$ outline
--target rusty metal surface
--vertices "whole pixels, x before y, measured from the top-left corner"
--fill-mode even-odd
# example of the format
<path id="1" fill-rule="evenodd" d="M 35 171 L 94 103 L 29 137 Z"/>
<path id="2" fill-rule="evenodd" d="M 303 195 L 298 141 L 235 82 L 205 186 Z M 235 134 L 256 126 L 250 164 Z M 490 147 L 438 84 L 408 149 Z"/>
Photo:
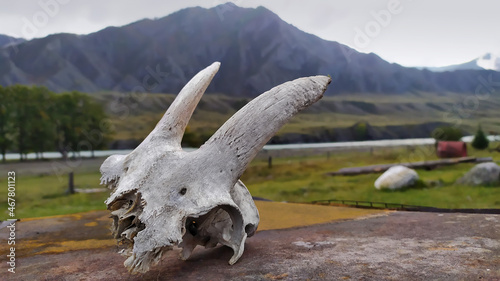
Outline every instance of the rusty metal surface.
<path id="1" fill-rule="evenodd" d="M 465 142 L 459 141 L 438 141 L 436 151 L 438 157 L 441 158 L 466 157 L 467 155 L 467 146 Z"/>
<path id="2" fill-rule="evenodd" d="M 160 264 L 144 275 L 130 275 L 123 265 L 124 257 L 120 256 L 108 230 L 109 221 L 107 212 L 92 212 L 82 214 L 19 222 L 16 229 L 18 245 L 16 251 L 18 259 L 15 275 L 8 272 L 4 261 L 0 267 L 0 280 L 500 280 L 500 215 L 422 213 L 402 212 L 384 213 L 380 215 L 293 228 L 264 230 L 247 240 L 245 253 L 236 265 L 230 266 L 226 263 L 232 254 L 230 248 L 220 247 L 209 249 L 197 248 L 189 261 L 177 260 L 178 251 L 173 251 L 163 258 Z M 4 257 L 6 243 L 1 243 L 0 251 Z M 6 237 L 7 229 L 1 229 L 0 237 Z"/>

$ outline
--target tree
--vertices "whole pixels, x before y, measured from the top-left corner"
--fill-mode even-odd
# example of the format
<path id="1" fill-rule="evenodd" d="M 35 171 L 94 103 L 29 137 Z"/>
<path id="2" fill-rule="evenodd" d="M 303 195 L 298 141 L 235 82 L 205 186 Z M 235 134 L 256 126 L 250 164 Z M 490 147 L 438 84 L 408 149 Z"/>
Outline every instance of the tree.
<path id="1" fill-rule="evenodd" d="M 29 123 L 33 121 L 32 115 L 30 111 L 30 93 L 31 91 L 29 87 L 20 85 L 16 85 L 10 88 L 12 92 L 13 98 L 13 115 L 12 119 L 16 137 L 15 139 L 18 152 L 19 152 L 21 161 L 25 160 L 25 155 L 28 151 L 29 147 L 28 137 L 30 128 Z"/>
<path id="2" fill-rule="evenodd" d="M 67 157 L 69 151 L 76 151 L 79 135 L 82 130 L 82 120 L 85 116 L 80 116 L 81 111 L 78 107 L 79 101 L 79 94 L 75 92 L 73 93 L 67 93 L 56 96 L 56 106 L 54 114 L 54 119 L 56 126 L 56 134 L 55 143 L 56 149 L 60 152 L 65 160 Z"/>
<path id="3" fill-rule="evenodd" d="M 444 127 L 439 127 L 434 130 L 431 134 L 432 139 L 433 138 L 437 140 L 435 141 L 460 141 L 463 136 L 462 132 L 459 128 L 448 126 Z"/>
<path id="4" fill-rule="evenodd" d="M 7 151 L 13 143 L 12 139 L 14 132 L 14 128 L 12 122 L 12 117 L 13 109 L 12 111 L 13 103 L 13 96 L 10 88 L 5 88 L 0 86 L 0 139 L 0 152 L 2 155 L 2 162 L 6 161 L 5 155 Z"/>
<path id="5" fill-rule="evenodd" d="M 83 104 L 83 110 L 85 114 L 86 121 L 85 128 L 83 131 L 83 135 L 85 143 L 91 151 L 91 157 L 94 158 L 94 150 L 106 148 L 110 138 L 111 133 L 108 128 L 103 125 L 105 120 L 107 116 L 102 106 L 88 96 Z"/>
<path id="6" fill-rule="evenodd" d="M 481 125 L 480 127 L 479 125 L 478 130 L 475 135 L 471 145 L 476 149 L 483 150 L 489 147 L 489 141 L 488 139 L 482 130 Z"/>
<path id="7" fill-rule="evenodd" d="M 88 149 L 93 153 L 95 149 L 104 148 L 108 139 L 109 132 L 105 132 L 101 127 L 101 121 L 107 117 L 101 105 L 95 101 L 88 95 L 78 92 L 64 93 L 57 97 L 57 108 L 55 113 L 56 121 L 56 146 L 58 151 L 66 158 L 68 152 L 73 151 L 73 157 L 83 149 Z"/>
<path id="8" fill-rule="evenodd" d="M 38 160 L 41 156 L 43 160 L 43 152 L 49 149 L 54 149 L 53 139 L 55 138 L 55 131 L 54 116 L 51 116 L 57 104 L 55 103 L 54 94 L 44 87 L 32 87 L 29 101 L 27 101 L 29 109 L 31 113 L 31 119 L 28 125 L 29 126 L 27 140 L 28 138 L 28 146 L 30 150 L 35 152 Z"/>
<path id="9" fill-rule="evenodd" d="M 57 149 L 66 159 L 68 152 L 73 151 L 74 155 L 81 150 L 93 150 L 105 147 L 110 133 L 103 125 L 103 119 L 107 118 L 102 105 L 86 94 L 75 92 L 60 94 L 56 94 L 43 87 L 29 87 L 21 85 L 16 85 L 4 88 L 0 86 L 0 152 L 5 160 L 5 154 L 8 149 L 13 148 L 19 152 L 21 161 L 25 160 L 28 152 L 34 151 L 38 159 L 43 157 L 43 152 L 48 150 Z"/>
<path id="10" fill-rule="evenodd" d="M 353 129 L 353 136 L 355 141 L 361 141 L 368 140 L 370 139 L 369 128 L 370 125 L 365 121 L 360 121 L 362 122 L 358 122 L 352 127 Z"/>

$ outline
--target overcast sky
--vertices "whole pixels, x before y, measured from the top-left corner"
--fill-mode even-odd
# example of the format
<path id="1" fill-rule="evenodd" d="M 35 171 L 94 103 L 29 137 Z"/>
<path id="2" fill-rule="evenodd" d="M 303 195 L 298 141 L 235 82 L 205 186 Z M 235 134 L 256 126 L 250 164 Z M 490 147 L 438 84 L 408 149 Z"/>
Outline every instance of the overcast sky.
<path id="1" fill-rule="evenodd" d="M 307 32 L 312 33 L 324 39 L 340 42 L 365 53 L 374 52 L 386 60 L 408 66 L 441 66 L 466 62 L 488 52 L 500 54 L 500 37 L 498 31 L 500 24 L 500 0 L 488 0 L 465 1 L 457 0 L 358 0 L 310 0 L 306 1 L 290 0 L 237 0 L 232 2 L 243 7 L 251 7 L 264 6 L 280 16 L 284 20 Z M 119 0 L 29 0 L 20 1 L 0 0 L 0 34 L 26 38 L 41 37 L 54 33 L 65 32 L 83 34 L 97 31 L 107 26 L 121 26 L 145 18 L 162 17 L 183 8 L 197 6 L 209 8 L 229 1 L 215 0 L 193 0 L 175 1 L 145 0 L 141 1 Z"/>

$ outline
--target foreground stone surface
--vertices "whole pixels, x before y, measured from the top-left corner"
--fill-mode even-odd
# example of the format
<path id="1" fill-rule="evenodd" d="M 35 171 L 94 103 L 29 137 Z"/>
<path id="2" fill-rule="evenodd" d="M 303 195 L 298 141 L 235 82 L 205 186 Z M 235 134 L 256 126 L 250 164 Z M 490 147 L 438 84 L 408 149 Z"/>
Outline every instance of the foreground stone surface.
<path id="1" fill-rule="evenodd" d="M 24 221 L 18 222 L 16 230 L 18 260 L 15 274 L 7 275 L 6 263 L 1 262 L 2 280 L 91 280 L 415 280 L 500 280 L 500 215 L 418 213 L 408 212 L 384 212 L 335 207 L 277 203 L 257 202 L 262 218 L 262 224 L 255 236 L 247 239 L 245 253 L 235 265 L 230 266 L 226 263 L 233 251 L 225 246 L 212 249 L 197 248 L 187 262 L 178 259 L 179 250 L 169 252 L 160 264 L 144 275 L 130 275 L 123 265 L 124 258 L 117 253 L 118 248 L 109 233 L 109 213 L 104 211 Z M 3 257 L 6 252 L 6 243 L 1 243 L 0 250 Z M 8 230 L 2 228 L 0 235 L 3 242 Z"/>

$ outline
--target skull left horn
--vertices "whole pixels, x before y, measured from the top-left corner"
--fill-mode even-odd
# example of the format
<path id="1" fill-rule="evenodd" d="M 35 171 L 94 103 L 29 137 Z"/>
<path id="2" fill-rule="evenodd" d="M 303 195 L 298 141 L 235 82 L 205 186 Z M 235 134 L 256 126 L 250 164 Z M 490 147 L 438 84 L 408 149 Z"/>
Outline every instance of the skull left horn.
<path id="1" fill-rule="evenodd" d="M 239 178 L 255 155 L 264 145 L 293 115 L 320 99 L 331 80 L 325 75 L 298 79 L 276 87 L 258 97 L 241 109 L 231 118 L 198 150 L 186 153 L 181 147 L 181 140 L 190 118 L 201 97 L 221 65 L 217 62 L 201 71 L 186 84 L 155 128 L 139 146 L 128 155 L 113 155 L 106 159 L 101 167 L 101 182 L 113 190 L 106 203 L 113 219 L 112 229 L 115 238 L 127 247 L 123 252 L 128 257 L 124 264 L 133 273 L 147 271 L 161 259 L 162 254 L 176 246 L 183 247 L 181 258 L 187 259 L 196 245 L 215 247 L 218 243 L 231 247 L 235 252 L 228 263 L 234 264 L 242 255 L 246 238 L 255 234 L 259 221 L 259 214 L 250 194 Z"/>

